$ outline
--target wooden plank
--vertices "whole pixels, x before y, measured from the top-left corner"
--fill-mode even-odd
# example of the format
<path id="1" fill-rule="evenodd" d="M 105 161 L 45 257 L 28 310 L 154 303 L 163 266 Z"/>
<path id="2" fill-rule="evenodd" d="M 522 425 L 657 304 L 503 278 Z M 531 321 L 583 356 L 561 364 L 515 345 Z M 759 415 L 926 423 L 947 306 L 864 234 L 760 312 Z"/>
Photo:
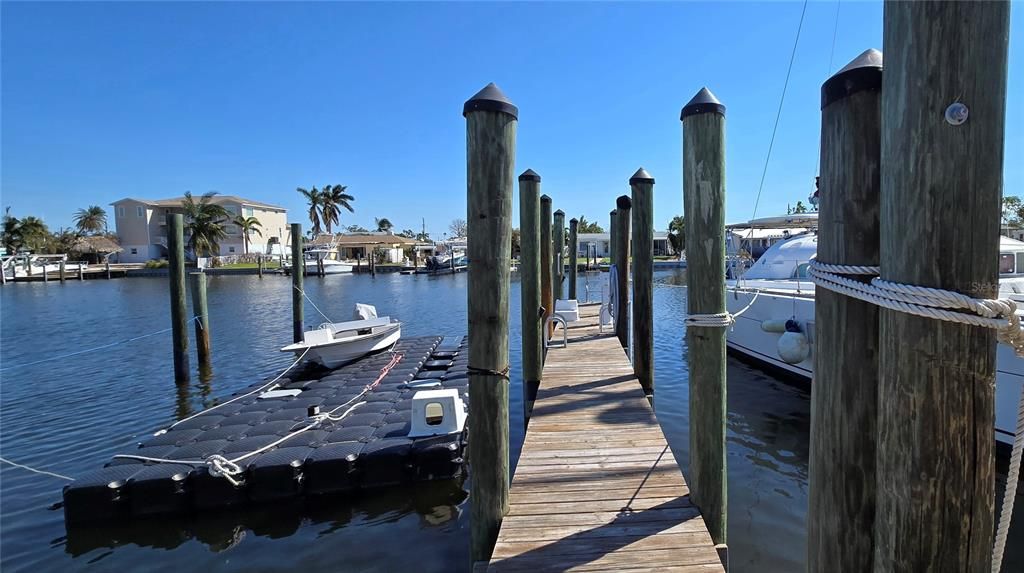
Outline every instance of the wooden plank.
<path id="1" fill-rule="evenodd" d="M 568 347 L 549 349 L 522 452 L 511 485 L 508 514 L 504 517 L 488 567 L 477 564 L 473 571 L 669 571 L 724 572 L 700 511 L 690 502 L 689 489 L 619 341 L 612 333 L 600 334 L 596 327 L 597 305 L 581 306 L 581 322 L 572 326 Z"/>

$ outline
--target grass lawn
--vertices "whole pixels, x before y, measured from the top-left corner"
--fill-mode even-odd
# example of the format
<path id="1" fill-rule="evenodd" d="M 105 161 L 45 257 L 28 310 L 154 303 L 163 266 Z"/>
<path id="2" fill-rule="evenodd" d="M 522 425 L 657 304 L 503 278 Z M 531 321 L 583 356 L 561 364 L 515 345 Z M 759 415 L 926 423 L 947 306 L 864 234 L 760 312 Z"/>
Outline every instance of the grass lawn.
<path id="1" fill-rule="evenodd" d="M 232 264 L 222 265 L 215 268 L 220 269 L 254 269 L 258 268 L 258 263 L 234 263 Z M 264 270 L 275 270 L 279 268 L 279 261 L 267 261 L 264 265 Z"/>

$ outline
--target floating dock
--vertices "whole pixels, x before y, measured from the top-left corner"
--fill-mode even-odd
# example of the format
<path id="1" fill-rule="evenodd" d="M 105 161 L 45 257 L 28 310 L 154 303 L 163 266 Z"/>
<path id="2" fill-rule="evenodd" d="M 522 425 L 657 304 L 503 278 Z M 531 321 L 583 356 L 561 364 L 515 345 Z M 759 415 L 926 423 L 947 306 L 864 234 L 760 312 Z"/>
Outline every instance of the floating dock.
<path id="1" fill-rule="evenodd" d="M 65 517 L 67 524 L 187 512 L 296 498 L 300 496 L 344 493 L 410 482 L 453 478 L 462 474 L 465 432 L 410 439 L 413 394 L 422 389 L 457 389 L 464 403 L 468 403 L 468 358 L 464 338 L 420 337 L 400 340 L 391 351 L 369 356 L 335 370 L 302 371 L 278 382 L 276 396 L 257 391 L 268 382 L 261 382 L 235 394 L 229 400 L 154 435 L 135 450 L 123 454 L 181 462 L 153 462 L 132 458 L 116 458 L 97 471 L 78 478 L 63 491 Z M 217 474 L 218 467 L 189 460 L 208 460 L 215 455 L 231 461 L 275 444 L 279 444 L 236 463 L 241 472 L 227 477 Z M 341 407 L 348 413 L 338 421 L 325 420 L 314 428 L 298 431 L 309 425 L 314 415 Z M 348 412 L 350 402 L 359 404 Z"/>
<path id="2" fill-rule="evenodd" d="M 581 305 L 581 321 L 570 324 L 567 347 L 548 349 L 542 379 L 510 491 L 510 509 L 504 519 L 489 563 L 476 563 L 474 572 L 611 571 L 724 572 L 724 567 L 699 510 L 691 503 L 686 483 L 621 345 L 610 330 L 600 333 L 597 322 L 599 305 Z"/>

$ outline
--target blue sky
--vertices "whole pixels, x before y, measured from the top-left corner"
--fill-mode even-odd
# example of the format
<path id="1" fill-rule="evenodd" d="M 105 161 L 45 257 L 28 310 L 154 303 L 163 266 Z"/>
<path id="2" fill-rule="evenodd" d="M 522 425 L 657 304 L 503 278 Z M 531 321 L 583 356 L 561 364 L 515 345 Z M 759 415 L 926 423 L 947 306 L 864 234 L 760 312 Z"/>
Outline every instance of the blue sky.
<path id="1" fill-rule="evenodd" d="M 2 106 L 0 199 L 16 216 L 39 215 L 53 228 L 70 224 L 74 209 L 128 197 L 158 198 L 212 190 L 284 205 L 293 221 L 305 221 L 303 202 L 294 187 L 342 183 L 356 197 L 354 214 L 343 214 L 343 224 L 373 225 L 374 217 L 387 217 L 399 228 L 419 229 L 422 217 L 436 238 L 452 219 L 465 216 L 465 127 L 462 103 L 489 81 L 495 81 L 520 108 L 516 173 L 531 167 L 543 176 L 542 188 L 569 217 L 582 215 L 605 224 L 616 196 L 628 192 L 628 177 L 642 165 L 656 178 L 655 225 L 663 230 L 671 217 L 682 212 L 679 108 L 705 84 L 727 105 L 727 217 L 730 222 L 750 219 L 802 6 L 799 2 L 747 3 L 525 3 L 521 4 L 181 3 L 0 4 Z M 758 215 L 777 214 L 812 192 L 817 160 L 820 84 L 827 77 L 837 3 L 809 3 Z M 1005 180 L 1005 194 L 1024 194 L 1024 18 L 1017 4 L 1012 16 Z M 840 8 L 832 72 L 866 49 L 881 46 L 882 4 L 845 1 Z"/>

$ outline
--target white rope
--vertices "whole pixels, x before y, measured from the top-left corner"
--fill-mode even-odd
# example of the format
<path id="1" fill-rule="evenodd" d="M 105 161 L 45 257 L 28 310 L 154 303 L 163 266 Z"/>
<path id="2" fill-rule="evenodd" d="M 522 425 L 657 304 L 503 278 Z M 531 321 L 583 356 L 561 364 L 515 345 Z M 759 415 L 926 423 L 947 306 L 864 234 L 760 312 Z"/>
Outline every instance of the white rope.
<path id="1" fill-rule="evenodd" d="M 74 481 L 74 478 L 48 471 L 36 469 L 22 464 L 16 463 L 0 456 L 0 461 L 9 465 L 35 473 L 49 476 L 70 481 Z"/>
<path id="2" fill-rule="evenodd" d="M 294 367 L 301 362 L 310 349 L 308 347 L 300 356 L 283 371 L 274 378 L 262 386 L 254 390 L 231 399 L 206 409 L 176 422 L 167 427 L 156 432 L 153 436 L 159 436 L 178 425 L 192 419 L 238 400 L 266 390 L 272 389 L 277 387 L 277 382 Z"/>
<path id="3" fill-rule="evenodd" d="M 320 310 L 320 309 L 304 291 L 304 290 L 295 285 L 293 286 L 306 300 L 324 319 L 330 323 L 333 323 L 334 321 Z"/>
<path id="4" fill-rule="evenodd" d="M 1007 537 L 1012 518 L 1020 471 L 1022 452 L 1024 448 L 1024 386 L 1022 386 L 1018 406 L 1016 430 L 1003 498 L 1001 506 L 1000 519 L 997 525 L 993 554 L 992 573 L 999 573 L 1001 566 Z"/>
<path id="5" fill-rule="evenodd" d="M 218 454 L 211 455 L 204 459 L 196 460 L 183 460 L 152 457 L 128 454 L 115 455 L 113 459 L 130 459 L 155 463 L 168 463 L 198 466 L 205 466 L 209 474 L 216 477 L 223 477 L 236 487 L 244 483 L 243 474 L 245 470 L 239 466 L 239 462 L 267 451 L 298 435 L 321 426 L 326 421 L 339 422 L 359 406 L 366 404 L 365 400 L 348 406 L 358 400 L 375 387 L 402 358 L 404 354 L 393 354 L 392 360 L 382 368 L 379 375 L 375 381 L 364 386 L 360 394 L 346 402 L 326 412 L 311 416 L 309 423 L 271 443 L 246 454 L 230 459 Z M 341 415 L 334 415 L 337 411 L 348 407 Z"/>
<path id="6" fill-rule="evenodd" d="M 761 291 L 753 291 L 754 295 L 750 302 L 742 309 L 735 313 L 693 314 L 684 319 L 684 323 L 689 326 L 712 328 L 720 328 L 729 327 L 733 325 L 738 317 L 751 308 L 759 296 Z"/>
<path id="7" fill-rule="evenodd" d="M 172 331 L 172 327 L 131 338 L 65 354 L 60 355 L 25 363 L 8 366 L 0 368 L 0 371 L 5 371 L 68 358 L 101 350 L 133 342 Z M 199 316 L 194 316 L 185 323 L 187 324 L 202 318 Z"/>
<path id="8" fill-rule="evenodd" d="M 896 283 L 878 278 L 878 267 L 870 266 L 832 265 L 811 260 L 808 271 L 811 280 L 818 286 L 885 308 L 918 316 L 997 330 L 999 341 L 1012 347 L 1018 356 L 1024 357 L 1024 332 L 1015 302 L 1010 299 L 978 299 L 954 291 Z M 843 275 L 872 276 L 869 284 Z"/>

